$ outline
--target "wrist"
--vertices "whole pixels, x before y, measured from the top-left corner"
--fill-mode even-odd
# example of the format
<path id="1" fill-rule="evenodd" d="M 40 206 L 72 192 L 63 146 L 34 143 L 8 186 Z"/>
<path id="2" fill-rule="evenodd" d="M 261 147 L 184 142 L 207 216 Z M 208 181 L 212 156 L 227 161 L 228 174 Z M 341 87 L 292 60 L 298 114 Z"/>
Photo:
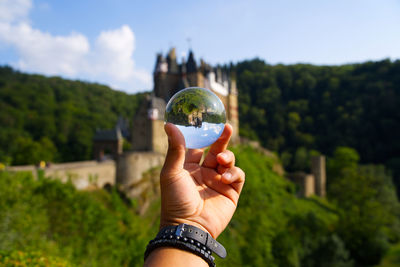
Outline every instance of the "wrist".
<path id="1" fill-rule="evenodd" d="M 212 233 L 205 227 L 203 225 L 191 220 L 185 219 L 175 218 L 177 219 L 169 220 L 165 219 L 161 219 L 160 224 L 159 230 L 160 230 L 165 227 L 170 226 L 176 226 L 180 224 L 188 224 L 197 227 L 211 235 L 214 239 L 215 238 L 217 237 Z"/>
<path id="2" fill-rule="evenodd" d="M 149 254 L 148 258 L 145 261 L 144 267 L 153 266 L 188 266 L 188 262 L 190 262 L 192 266 L 204 266 L 204 267 L 208 266 L 207 262 L 197 255 L 187 251 L 172 247 L 159 247 Z"/>
<path id="3" fill-rule="evenodd" d="M 208 232 L 204 231 L 200 228 L 190 224 L 183 223 L 178 225 L 170 225 L 162 228 L 154 239 L 149 242 L 144 255 L 145 259 L 156 249 L 162 247 L 174 247 L 179 249 L 188 251 L 200 257 L 207 262 L 209 266 L 215 266 L 213 254 L 214 253 L 220 257 L 225 258 L 227 253 L 224 247 L 211 236 Z"/>

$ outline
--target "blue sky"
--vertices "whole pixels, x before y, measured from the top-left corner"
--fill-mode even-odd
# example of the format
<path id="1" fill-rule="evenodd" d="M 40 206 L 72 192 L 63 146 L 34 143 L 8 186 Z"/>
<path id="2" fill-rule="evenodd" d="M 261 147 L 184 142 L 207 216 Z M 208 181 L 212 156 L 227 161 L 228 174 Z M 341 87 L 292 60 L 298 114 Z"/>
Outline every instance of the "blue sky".
<path id="1" fill-rule="evenodd" d="M 76 1 L 54 0 L 0 0 L 0 65 L 7 64 L 25 72 L 38 73 L 107 84 L 116 89 L 133 93 L 152 89 L 152 73 L 157 52 L 166 53 L 172 46 L 176 47 L 178 56 L 183 57 L 189 49 L 188 39 L 197 59 L 202 58 L 212 64 L 221 64 L 259 57 L 272 64 L 283 63 L 342 64 L 389 58 L 400 59 L 400 0 L 337 0 L 333 1 L 319 0 L 245 1 L 231 0 L 179 1 L 87 0 Z"/>

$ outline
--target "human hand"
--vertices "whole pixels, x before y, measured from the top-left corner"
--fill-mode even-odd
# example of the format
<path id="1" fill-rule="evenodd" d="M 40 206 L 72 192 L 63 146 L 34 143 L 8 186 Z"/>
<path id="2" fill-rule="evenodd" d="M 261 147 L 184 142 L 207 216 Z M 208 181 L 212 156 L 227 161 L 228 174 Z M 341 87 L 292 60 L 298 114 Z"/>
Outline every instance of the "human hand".
<path id="1" fill-rule="evenodd" d="M 231 219 L 237 206 L 238 201 L 245 179 L 245 174 L 241 169 L 235 166 L 235 156 L 231 151 L 226 150 L 232 133 L 232 127 L 228 124 L 226 124 L 223 132 L 219 139 L 211 146 L 209 151 L 205 157 L 204 162 L 199 164 L 205 149 L 189 149 L 186 153 L 185 141 L 183 136 L 177 127 L 170 123 L 165 124 L 165 130 L 168 136 L 169 147 L 163 168 L 160 175 L 161 197 L 162 198 L 160 227 L 185 223 L 196 226 L 208 232 L 215 238 L 224 230 Z"/>

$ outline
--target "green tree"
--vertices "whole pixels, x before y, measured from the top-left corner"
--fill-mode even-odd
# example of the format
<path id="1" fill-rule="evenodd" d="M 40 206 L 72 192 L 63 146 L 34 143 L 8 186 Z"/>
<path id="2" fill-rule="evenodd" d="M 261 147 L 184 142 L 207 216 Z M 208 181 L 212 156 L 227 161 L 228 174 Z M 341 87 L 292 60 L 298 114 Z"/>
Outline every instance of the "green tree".
<path id="1" fill-rule="evenodd" d="M 340 236 L 344 241 L 352 256 L 359 265 L 373 265 L 378 264 L 389 247 L 390 242 L 397 242 L 399 237 L 398 223 L 399 205 L 396 198 L 394 188 L 391 183 L 391 178 L 386 175 L 382 175 L 382 171 L 377 171 L 377 166 L 370 166 L 366 168 L 358 166 L 359 154 L 353 149 L 344 147 L 340 147 L 335 150 L 334 157 L 328 160 L 328 176 L 330 180 L 328 191 L 329 198 L 340 207 L 340 221 L 338 231 Z"/>

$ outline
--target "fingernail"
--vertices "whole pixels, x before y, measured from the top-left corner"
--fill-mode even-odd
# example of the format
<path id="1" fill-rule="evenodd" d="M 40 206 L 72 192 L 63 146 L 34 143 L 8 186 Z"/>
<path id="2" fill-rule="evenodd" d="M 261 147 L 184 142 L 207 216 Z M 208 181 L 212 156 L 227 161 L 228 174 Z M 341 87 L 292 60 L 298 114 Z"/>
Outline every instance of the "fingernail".
<path id="1" fill-rule="evenodd" d="M 224 160 L 228 160 L 228 155 L 224 153 L 223 155 L 222 153 L 222 156 Z"/>
<path id="2" fill-rule="evenodd" d="M 164 127 L 164 128 L 167 135 L 168 136 L 170 136 L 170 131 L 169 127 L 166 127 L 166 123 Z"/>
<path id="3" fill-rule="evenodd" d="M 228 172 L 224 173 L 223 175 L 225 179 L 226 180 L 230 180 L 232 176 L 232 174 Z"/>

